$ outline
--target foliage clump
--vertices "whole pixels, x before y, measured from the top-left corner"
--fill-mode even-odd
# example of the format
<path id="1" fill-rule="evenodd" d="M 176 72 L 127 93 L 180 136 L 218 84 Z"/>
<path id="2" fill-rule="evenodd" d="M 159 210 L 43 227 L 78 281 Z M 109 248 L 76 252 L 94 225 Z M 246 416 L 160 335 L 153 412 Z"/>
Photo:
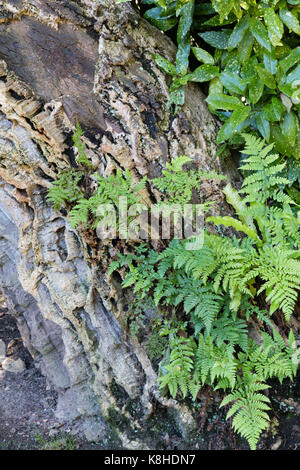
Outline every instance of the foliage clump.
<path id="1" fill-rule="evenodd" d="M 170 103 L 178 107 L 184 103 L 184 86 L 189 82 L 208 83 L 208 102 L 210 109 L 225 123 L 219 132 L 218 143 L 229 142 L 233 144 L 241 144 L 240 132 L 252 130 L 269 143 L 274 142 L 277 151 L 282 154 L 300 160 L 299 106 L 300 100 L 299 74 L 300 48 L 299 44 L 300 26 L 299 19 L 300 5 L 298 0 L 286 0 L 264 1 L 248 0 L 241 2 L 237 0 L 212 0 L 206 3 L 196 0 L 141 0 L 140 4 L 144 11 L 145 18 L 163 31 L 176 31 L 176 36 L 178 49 L 175 64 L 171 63 L 164 56 L 156 55 L 155 59 L 158 65 L 173 78 L 170 90 Z"/>
<path id="2" fill-rule="evenodd" d="M 280 335 L 270 317 L 281 311 L 285 316 L 287 325 L 295 310 L 300 287 L 299 234 L 300 219 L 297 206 L 284 189 L 285 179 L 281 175 L 285 165 L 277 162 L 279 156 L 272 152 L 273 145 L 266 146 L 262 140 L 246 134 L 243 139 L 247 142 L 243 151 L 246 155 L 242 168 L 247 175 L 240 193 L 228 185 L 223 189 L 228 202 L 236 212 L 234 217 L 206 217 L 207 222 L 234 228 L 240 236 L 232 237 L 205 232 L 203 248 L 196 250 L 186 249 L 186 241 L 172 240 L 167 248 L 159 252 L 142 245 L 132 254 L 119 256 L 119 260 L 112 263 L 110 272 L 127 266 L 128 271 L 123 282 L 124 289 L 132 285 L 138 299 L 152 298 L 155 305 L 166 314 L 160 335 L 168 337 L 168 343 L 160 364 L 159 384 L 162 391 L 168 390 L 173 397 L 190 395 L 195 401 L 203 385 L 209 385 L 216 390 L 224 390 L 227 394 L 220 406 L 232 405 L 226 417 L 233 417 L 233 428 L 248 440 L 250 447 L 254 449 L 263 430 L 268 428 L 270 419 L 268 414 L 270 399 L 262 392 L 268 388 L 267 379 L 276 377 L 281 381 L 285 378 L 293 379 L 297 372 L 299 359 L 294 333 L 290 327 L 288 337 Z M 249 335 L 247 322 L 251 317 L 262 326 L 258 333 L 261 339 L 261 345 L 254 342 Z M 261 310 L 258 306 L 263 301 L 269 310 Z M 184 318 L 178 321 L 178 313 Z"/>

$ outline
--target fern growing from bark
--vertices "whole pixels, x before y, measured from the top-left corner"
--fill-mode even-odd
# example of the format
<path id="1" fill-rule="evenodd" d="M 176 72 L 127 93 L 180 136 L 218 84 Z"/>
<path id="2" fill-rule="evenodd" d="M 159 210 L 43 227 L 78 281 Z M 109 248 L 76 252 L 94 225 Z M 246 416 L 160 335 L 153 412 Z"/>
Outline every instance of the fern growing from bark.
<path id="1" fill-rule="evenodd" d="M 126 265 L 128 270 L 123 283 L 124 288 L 133 285 L 136 295 L 142 298 L 151 296 L 158 307 L 166 311 L 182 311 L 186 320 L 180 329 L 173 328 L 168 321 L 161 334 L 170 338 L 160 365 L 159 385 L 163 393 L 167 391 L 174 397 L 181 395 L 184 399 L 189 393 L 195 401 L 203 385 L 209 385 L 216 390 L 224 390 L 227 395 L 220 406 L 232 404 L 227 417 L 233 417 L 233 428 L 249 441 L 250 448 L 255 450 L 260 434 L 269 427 L 269 398 L 263 393 L 268 387 L 266 381 L 270 378 L 295 378 L 299 360 L 294 336 L 291 330 L 287 344 L 272 326 L 270 316 L 279 309 L 284 312 L 287 322 L 293 314 L 300 288 L 299 235 L 299 218 L 296 205 L 284 191 L 285 178 L 281 176 L 285 164 L 278 163 L 278 155 L 272 153 L 272 145 L 266 147 L 262 140 L 245 135 L 246 144 L 243 170 L 249 173 L 240 192 L 227 185 L 224 190 L 227 201 L 235 210 L 235 217 L 206 217 L 207 222 L 233 228 L 241 237 L 216 235 L 206 230 L 202 250 L 186 250 L 186 241 L 172 240 L 167 248 L 160 253 L 142 247 L 139 253 L 123 256 L 112 265 L 112 271 Z M 247 321 L 252 316 L 257 317 L 266 330 L 259 331 L 263 343 L 259 345 L 249 338 Z M 255 306 L 258 296 L 264 292 L 270 311 L 261 311 Z"/>
<path id="2" fill-rule="evenodd" d="M 285 166 L 272 151 L 272 144 L 266 147 L 263 141 L 252 136 L 243 135 L 246 142 L 242 170 L 246 175 L 242 189 L 237 191 L 228 184 L 224 190 L 227 201 L 235 210 L 235 217 L 207 217 L 206 222 L 233 228 L 240 236 L 231 237 L 205 232 L 203 248 L 195 250 L 187 250 L 186 241 L 172 240 L 167 248 L 160 253 L 141 243 L 134 253 L 119 256 L 111 265 L 109 272 L 125 267 L 126 273 L 122 288 L 132 287 L 137 299 L 143 302 L 147 296 L 166 317 L 159 333 L 168 339 L 159 368 L 159 384 L 161 391 L 184 398 L 190 395 L 194 401 L 205 384 L 216 390 L 222 390 L 227 394 L 220 406 L 232 405 L 226 417 L 233 417 L 233 428 L 248 440 L 250 447 L 254 449 L 263 430 L 267 429 L 269 422 L 269 400 L 263 392 L 269 387 L 266 382 L 269 378 L 292 379 L 296 375 L 299 359 L 294 335 L 291 330 L 286 342 L 273 327 L 269 317 L 280 309 L 288 322 L 293 314 L 300 289 L 299 232 L 300 217 L 297 206 L 285 191 L 286 179 L 282 176 Z M 48 199 L 58 211 L 65 203 L 73 206 L 69 213 L 69 220 L 74 229 L 80 222 L 85 226 L 92 221 L 94 228 L 99 220 L 98 207 L 102 204 L 118 205 L 120 196 L 126 196 L 128 206 L 141 201 L 140 191 L 145 187 L 146 178 L 139 183 L 133 183 L 131 174 L 120 170 L 106 178 L 93 173 L 85 152 L 81 129 L 78 125 L 73 141 L 78 151 L 78 168 L 60 174 L 49 192 Z M 191 160 L 186 157 L 178 157 L 169 164 L 161 177 L 151 182 L 169 197 L 169 203 L 182 205 L 190 201 L 193 191 L 198 189 L 202 178 L 215 178 L 217 175 L 193 170 L 185 171 L 182 166 Z M 247 320 L 255 316 L 263 326 L 260 332 L 261 344 L 256 344 L 249 336 Z M 93 180 L 98 188 L 88 197 L 79 186 L 83 179 Z M 256 307 L 257 300 L 263 292 L 269 305 L 268 313 Z M 176 319 L 177 312 L 183 316 L 184 322 Z"/>

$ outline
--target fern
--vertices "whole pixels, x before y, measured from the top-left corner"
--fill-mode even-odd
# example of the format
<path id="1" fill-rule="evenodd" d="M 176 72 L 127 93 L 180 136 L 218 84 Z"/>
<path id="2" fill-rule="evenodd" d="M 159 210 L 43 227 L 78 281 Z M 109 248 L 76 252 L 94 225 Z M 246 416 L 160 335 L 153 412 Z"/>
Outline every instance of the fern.
<path id="1" fill-rule="evenodd" d="M 184 165 L 192 162 L 192 158 L 185 156 L 178 156 L 171 161 L 171 163 L 166 163 L 166 169 L 162 171 L 162 177 L 153 179 L 152 182 L 162 193 L 166 195 L 168 204 L 178 204 L 182 206 L 190 202 L 194 191 L 197 190 L 200 196 L 199 189 L 201 184 L 204 179 L 209 180 L 222 180 L 226 179 L 223 175 L 219 175 L 215 172 L 210 172 L 199 169 L 197 171 L 193 170 L 184 171 L 183 167 Z M 209 207 L 209 203 L 206 203 L 205 208 Z"/>
<path id="2" fill-rule="evenodd" d="M 241 168 L 243 172 L 250 172 L 252 173 L 244 178 L 243 184 L 241 192 L 247 194 L 243 202 L 255 202 L 259 199 L 263 203 L 271 197 L 275 201 L 288 204 L 294 204 L 294 201 L 278 187 L 286 185 L 289 185 L 289 180 L 281 175 L 286 166 L 286 162 L 280 163 L 280 156 L 276 153 L 271 153 L 275 144 L 265 145 L 265 141 L 250 134 L 242 134 L 245 140 L 245 145 L 243 153 L 247 155 L 243 162 Z"/>
<path id="3" fill-rule="evenodd" d="M 292 380 L 296 374 L 298 365 L 293 362 L 291 352 L 288 347 L 286 347 L 280 335 L 274 330 L 273 331 L 274 340 L 271 336 L 264 332 L 261 333 L 263 340 L 263 345 L 254 349 L 254 351 L 249 355 L 249 359 L 258 377 L 262 380 L 275 377 L 281 382 L 284 378 L 288 377 Z"/>
<path id="4" fill-rule="evenodd" d="M 89 168 L 92 168 L 93 166 L 89 160 L 86 155 L 85 146 L 85 144 L 82 138 L 84 136 L 84 132 L 81 127 L 79 123 L 77 121 L 76 125 L 76 129 L 72 137 L 73 142 L 75 147 L 77 150 L 77 154 L 76 159 L 77 163 L 78 163 Z"/>
<path id="5" fill-rule="evenodd" d="M 194 359 L 196 344 L 192 338 L 185 338 L 177 336 L 177 331 L 173 329 L 169 330 L 164 330 L 163 334 L 169 334 L 169 351 L 160 368 L 160 374 L 158 381 L 161 389 L 167 387 L 172 397 L 176 397 L 179 390 L 184 398 L 187 396 L 188 392 L 193 390 L 194 394 L 196 389 L 190 389 L 191 376 L 194 365 Z"/>
<path id="6" fill-rule="evenodd" d="M 270 408 L 269 406 L 270 400 L 261 392 L 269 388 L 269 386 L 261 382 L 253 375 L 249 375 L 246 380 L 241 380 L 238 376 L 238 387 L 231 393 L 225 397 L 221 403 L 220 408 L 233 402 L 233 403 L 225 418 L 233 417 L 232 424 L 233 429 L 239 433 L 248 441 L 251 449 L 255 451 L 257 443 L 262 432 L 268 428 L 270 420 L 267 412 Z"/>
<path id="7" fill-rule="evenodd" d="M 244 151 L 248 156 L 242 168 L 253 173 L 245 178 L 242 191 L 246 195 L 243 200 L 231 186 L 227 185 L 224 191 L 227 201 L 235 208 L 237 217 L 210 217 L 205 220 L 215 224 L 233 228 L 247 237 L 251 244 L 241 251 L 229 246 L 228 242 L 218 241 L 217 245 L 228 249 L 219 253 L 217 248 L 214 256 L 218 258 L 219 266 L 214 261 L 211 265 L 215 272 L 215 285 L 217 290 L 221 281 L 224 290 L 229 289 L 232 299 L 232 308 L 239 308 L 241 295 L 250 292 L 250 287 L 255 279 L 259 278 L 264 281 L 257 294 L 266 291 L 266 300 L 270 302 L 270 312 L 271 316 L 278 308 L 282 310 L 288 321 L 294 310 L 300 288 L 300 276 L 299 247 L 299 218 L 292 206 L 296 204 L 281 190 L 277 189 L 278 185 L 287 184 L 288 180 L 279 176 L 285 165 L 277 163 L 278 154 L 270 154 L 273 145 L 264 146 L 264 141 L 253 136 L 244 134 L 246 145 Z M 284 207 L 268 206 L 268 199 L 272 196 L 275 202 L 280 203 Z M 205 279 L 208 271 L 199 273 Z M 242 249 L 242 241 L 238 244 Z"/>
<path id="8" fill-rule="evenodd" d="M 199 335 L 199 339 L 198 348 L 196 356 L 195 367 L 203 385 L 206 383 L 217 387 L 220 381 L 224 382 L 225 378 L 226 388 L 234 388 L 236 382 L 237 362 L 233 354 L 234 350 L 233 346 L 229 345 L 224 342 L 218 347 L 209 336 L 205 338 L 204 335 Z"/>
<path id="9" fill-rule="evenodd" d="M 108 222 L 108 214 L 103 214 L 99 215 L 98 210 L 101 205 L 110 204 L 119 212 L 122 197 L 126 197 L 126 203 L 129 209 L 132 205 L 141 203 L 142 199 L 139 193 L 144 187 L 146 183 L 145 178 L 133 185 L 132 177 L 128 169 L 124 173 L 119 169 L 117 169 L 116 174 L 112 174 L 105 178 L 96 173 L 93 176 L 97 183 L 98 187 L 92 196 L 88 198 L 82 198 L 78 200 L 76 205 L 71 210 L 69 214 L 70 222 L 71 226 L 75 228 L 80 222 L 87 226 L 90 214 L 94 222 L 93 224 L 94 229 L 100 221 L 104 219 Z M 120 223 L 118 223 L 116 228 L 120 228 Z"/>
<path id="10" fill-rule="evenodd" d="M 48 202 L 52 204 L 55 210 L 59 210 L 67 203 L 72 203 L 76 201 L 82 197 L 82 193 L 78 185 L 84 173 L 73 170 L 68 170 L 70 171 L 60 173 L 58 179 L 52 183 L 46 198 Z"/>
<path id="11" fill-rule="evenodd" d="M 76 129 L 72 137 L 74 144 L 74 146 L 77 150 L 77 154 L 76 161 L 82 169 L 70 169 L 60 173 L 58 179 L 52 183 L 52 185 L 48 192 L 47 199 L 53 206 L 55 210 L 59 210 L 67 203 L 74 203 L 83 200 L 83 193 L 79 186 L 79 184 L 83 177 L 86 168 L 91 168 L 92 166 L 85 154 L 85 143 L 82 141 L 83 131 L 78 123 L 76 123 Z M 73 224 L 75 226 L 80 216 L 75 214 L 72 218 Z M 84 215 L 80 218 L 87 220 Z"/>
<path id="12" fill-rule="evenodd" d="M 231 390 L 223 400 L 220 406 L 224 406 L 233 403 L 228 413 L 227 418 L 233 417 L 233 429 L 248 440 L 251 449 L 255 449 L 259 438 L 263 430 L 267 429 L 270 421 L 268 413 L 270 400 L 262 392 L 270 387 L 265 383 L 268 378 L 276 377 L 281 381 L 285 378 L 293 379 L 297 371 L 297 363 L 295 359 L 295 338 L 291 332 L 287 345 L 277 331 L 273 329 L 273 337 L 262 331 L 262 345 L 258 345 L 248 337 L 246 323 L 242 320 L 236 320 L 222 317 L 214 322 L 214 327 L 209 335 L 197 334 L 194 341 L 191 337 L 178 337 L 179 332 L 186 335 L 186 324 L 181 324 L 178 328 L 164 327 L 162 334 L 169 335 L 169 347 L 161 364 L 159 381 L 161 389 L 167 388 L 172 396 L 176 397 L 179 393 L 185 398 L 189 392 L 195 401 L 200 388 L 205 384 L 213 386 L 215 390 L 221 389 L 226 391 Z"/>
<path id="13" fill-rule="evenodd" d="M 190 395 L 194 401 L 204 384 L 228 393 L 220 406 L 232 404 L 227 416 L 233 418 L 233 428 L 249 441 L 251 449 L 256 448 L 259 437 L 269 424 L 269 400 L 263 393 L 268 387 L 266 380 L 276 377 L 281 381 L 285 378 L 293 379 L 296 375 L 298 362 L 295 339 L 291 331 L 287 342 L 273 328 L 269 316 L 281 309 L 288 322 L 294 311 L 300 289 L 299 232 L 300 217 L 296 212 L 297 206 L 284 189 L 288 181 L 284 176 L 285 165 L 272 150 L 272 145 L 265 146 L 264 141 L 244 134 L 245 143 L 242 171 L 247 174 L 240 192 L 227 185 L 224 190 L 227 201 L 235 210 L 235 217 L 207 217 L 207 222 L 232 228 L 240 235 L 232 237 L 205 232 L 203 248 L 189 251 L 186 241 L 172 240 L 167 248 L 159 252 L 149 249 L 147 245 L 139 245 L 134 253 L 122 254 L 111 265 L 109 274 L 120 268 L 124 275 L 123 288 L 133 287 L 137 302 L 127 318 L 131 325 L 133 335 L 146 328 L 142 310 L 147 300 L 166 315 L 158 332 L 165 340 L 155 358 L 163 357 L 159 366 L 159 385 L 162 392 L 185 398 Z M 61 174 L 50 190 L 48 199 L 58 210 L 66 203 L 73 205 L 68 217 L 73 228 L 80 224 L 94 226 L 109 214 L 99 214 L 98 207 L 103 204 L 109 204 L 119 211 L 120 197 L 126 197 L 128 206 L 143 202 L 142 193 L 147 179 L 135 184 L 130 172 L 118 170 L 106 178 L 87 171 L 93 167 L 86 156 L 82 129 L 77 125 L 73 140 L 78 151 L 77 160 L 80 168 Z M 181 156 L 167 164 L 162 177 L 151 181 L 165 196 L 170 204 L 184 204 L 189 202 L 196 191 L 201 198 L 199 187 L 203 179 L 221 178 L 217 175 L 200 170 L 184 170 L 183 166 L 192 162 L 189 157 Z M 249 336 L 247 320 L 255 316 L 260 323 L 262 343 L 258 345 Z M 97 188 L 93 194 L 84 194 L 79 183 L 96 182 Z M 260 311 L 257 300 L 263 292 L 269 305 L 268 311 Z M 119 219 L 116 224 L 120 235 L 121 223 Z M 268 324 L 268 334 L 264 329 Z"/>

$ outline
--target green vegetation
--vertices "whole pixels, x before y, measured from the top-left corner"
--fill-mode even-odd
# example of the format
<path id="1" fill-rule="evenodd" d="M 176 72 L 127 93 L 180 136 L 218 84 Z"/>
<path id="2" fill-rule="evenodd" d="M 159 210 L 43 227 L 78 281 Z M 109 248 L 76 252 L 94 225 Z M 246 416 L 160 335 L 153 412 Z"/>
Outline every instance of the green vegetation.
<path id="1" fill-rule="evenodd" d="M 123 288 L 131 286 L 139 299 L 152 297 L 155 305 L 165 312 L 166 320 L 159 335 L 170 337 L 160 365 L 160 386 L 163 391 L 168 390 L 174 398 L 180 394 L 184 398 L 189 392 L 195 401 L 199 391 L 206 383 L 216 389 L 222 389 L 228 393 L 220 406 L 234 402 L 227 416 L 234 416 L 233 428 L 246 438 L 253 450 L 262 431 L 268 427 L 270 419 L 267 413 L 269 400 L 262 392 L 268 387 L 266 380 L 275 376 L 281 381 L 286 377 L 293 379 L 297 371 L 298 362 L 295 338 L 290 328 L 288 338 L 283 339 L 269 318 L 280 310 L 288 322 L 294 311 L 300 288 L 299 233 L 299 218 L 296 205 L 280 186 L 285 184 L 285 179 L 279 176 L 286 164 L 277 164 L 279 156 L 272 151 L 273 144 L 265 147 L 263 141 L 250 135 L 244 135 L 246 142 L 244 151 L 247 155 L 241 170 L 251 173 L 245 178 L 240 194 L 246 194 L 244 198 L 228 184 L 224 190 L 227 200 L 235 209 L 236 217 L 207 217 L 206 221 L 232 227 L 243 234 L 241 238 L 217 235 L 206 231 L 202 249 L 192 251 L 185 248 L 186 241 L 173 240 L 165 250 L 157 252 L 142 244 L 134 254 L 119 255 L 119 260 L 111 264 L 111 271 L 127 266 L 129 271 L 123 282 Z M 260 336 L 262 344 L 258 345 L 249 337 L 247 321 L 252 315 L 261 326 Z M 257 308 L 262 301 L 268 306 L 268 312 Z M 182 322 L 177 320 L 179 316 L 183 317 Z"/>
<path id="2" fill-rule="evenodd" d="M 161 251 L 151 250 L 147 244 L 136 245 L 134 253 L 119 254 L 119 259 L 111 263 L 109 274 L 126 266 L 127 272 L 122 285 L 124 289 L 132 286 L 136 299 L 127 316 L 131 327 L 131 335 L 138 335 L 145 327 L 142 304 L 151 298 L 162 319 L 155 324 L 148 343 L 148 350 L 153 359 L 159 360 L 159 382 L 162 392 L 169 391 L 173 397 L 190 395 L 195 401 L 204 384 L 227 392 L 221 407 L 233 402 L 227 417 L 233 416 L 233 428 L 246 438 L 254 450 L 261 432 L 269 426 L 269 399 L 261 392 L 268 388 L 267 379 L 277 377 L 281 382 L 285 377 L 293 379 L 297 371 L 298 361 L 295 338 L 290 328 L 288 337 L 280 335 L 271 320 L 272 315 L 281 310 L 288 323 L 293 313 L 300 289 L 299 232 L 299 219 L 298 206 L 285 191 L 288 180 L 281 175 L 287 162 L 279 163 L 279 155 L 273 152 L 273 144 L 265 146 L 264 141 L 251 135 L 243 134 L 245 141 L 244 158 L 241 170 L 245 175 L 243 186 L 239 192 L 228 184 L 223 192 L 235 211 L 235 217 L 207 217 L 206 222 L 233 228 L 242 235 L 229 237 L 205 231 L 203 247 L 197 250 L 186 249 L 187 241 L 173 240 Z M 167 168 L 162 177 L 153 181 L 165 194 L 170 194 L 172 204 L 182 204 L 191 200 L 192 190 L 201 185 L 201 177 L 209 177 L 200 171 L 184 171 L 183 166 L 191 159 L 177 157 Z M 96 201 L 111 201 L 116 204 L 118 194 L 127 195 L 132 204 L 137 200 L 137 191 L 147 183 L 144 179 L 140 185 L 132 185 L 129 176 L 120 172 L 111 177 L 98 179 L 99 187 L 88 200 L 81 196 L 74 206 L 80 215 L 81 201 Z M 247 322 L 251 316 L 260 326 L 261 344 L 257 344 L 249 336 Z M 58 193 L 59 184 L 55 184 L 49 194 L 49 199 Z M 78 222 L 88 223 L 89 214 L 87 210 Z M 268 306 L 268 311 L 259 309 L 261 302 Z M 113 183 L 116 177 L 122 183 L 117 187 Z M 66 174 L 62 173 L 58 181 L 65 181 Z M 64 189 L 57 199 L 64 198 Z M 75 178 L 71 169 L 70 177 Z"/>
<path id="3" fill-rule="evenodd" d="M 224 124 L 219 133 L 218 143 L 228 142 L 233 145 L 241 145 L 240 132 L 252 130 L 262 137 L 269 143 L 274 142 L 276 150 L 285 156 L 300 160 L 300 133 L 299 129 L 300 95 L 299 81 L 300 77 L 300 49 L 299 45 L 300 25 L 299 21 L 300 5 L 299 0 L 246 0 L 241 2 L 237 0 L 214 0 L 206 3 L 196 0 L 140 0 L 140 5 L 143 10 L 145 18 L 163 31 L 168 31 L 173 37 L 175 30 L 178 49 L 175 64 L 170 62 L 162 56 L 156 55 L 155 59 L 158 65 L 173 78 L 170 88 L 170 103 L 178 107 L 184 103 L 184 87 L 188 82 L 209 83 L 207 102 L 210 109 Z M 299 163 L 297 163 L 299 178 Z"/>
<path id="4" fill-rule="evenodd" d="M 201 184 L 204 179 L 208 181 L 213 180 L 223 180 L 227 179 L 223 175 L 219 175 L 212 171 L 208 172 L 201 169 L 196 170 L 189 170 L 183 169 L 183 166 L 193 161 L 191 158 L 186 156 L 180 156 L 173 159 L 170 163 L 166 162 L 166 168 L 162 172 L 162 177 L 153 179 L 151 183 L 163 193 L 168 204 L 178 204 L 181 206 L 190 202 L 193 194 L 193 190 L 199 191 Z M 204 207 L 209 207 L 208 202 Z"/>
<path id="5" fill-rule="evenodd" d="M 48 440 L 47 440 L 39 433 L 35 434 L 35 438 L 40 446 L 42 450 L 75 450 L 75 447 L 74 438 L 71 436 L 66 435 L 54 438 L 55 437 L 53 437 Z"/>
<path id="6" fill-rule="evenodd" d="M 248 440 L 251 449 L 255 449 L 262 432 L 270 427 L 270 398 L 265 394 L 271 378 L 294 380 L 300 357 L 291 323 L 299 299 L 300 283 L 299 187 L 300 173 L 299 89 L 300 71 L 299 22 L 300 0 L 275 0 L 267 2 L 222 0 L 207 3 L 191 0 L 141 0 L 140 6 L 146 18 L 162 30 L 172 35 L 176 31 L 178 50 L 175 65 L 160 56 L 155 56 L 156 63 L 174 78 L 170 88 L 170 106 L 174 105 L 174 112 L 184 103 L 184 86 L 190 81 L 210 84 L 207 89 L 209 109 L 223 122 L 218 137 L 222 152 L 227 145 L 241 149 L 240 171 L 245 179 L 239 192 L 228 183 L 223 190 L 228 204 L 232 206 L 234 216 L 207 216 L 202 249 L 189 250 L 186 242 L 175 239 L 155 250 L 145 243 L 133 243 L 111 263 L 109 275 L 118 270 L 123 279 L 122 288 L 131 288 L 135 297 L 127 316 L 132 335 L 139 335 L 149 328 L 149 321 L 144 314 L 143 303 L 152 304 L 156 313 L 146 347 L 151 358 L 158 367 L 160 392 L 182 399 L 190 397 L 196 404 L 204 385 L 224 392 L 221 407 L 228 407 L 227 418 L 231 418 L 233 429 Z M 78 125 L 74 136 L 78 168 L 61 173 L 49 192 L 48 199 L 58 211 L 64 204 L 68 210 L 71 227 L 95 227 L 101 218 L 97 212 L 98 204 L 110 204 L 117 208 L 119 196 L 127 196 L 128 206 L 138 203 L 145 204 L 141 194 L 147 184 L 154 186 L 162 193 L 163 203 L 183 205 L 190 203 L 194 195 L 201 201 L 201 184 L 203 179 L 225 179 L 221 176 L 194 169 L 190 157 L 180 156 L 167 163 L 161 177 L 150 181 L 133 182 L 131 174 L 120 170 L 106 178 L 98 176 L 85 154 L 82 131 Z M 86 181 L 93 181 L 97 188 L 91 195 Z M 254 339 L 249 321 L 257 326 Z M 201 206 L 205 213 L 209 210 L 211 202 Z"/>

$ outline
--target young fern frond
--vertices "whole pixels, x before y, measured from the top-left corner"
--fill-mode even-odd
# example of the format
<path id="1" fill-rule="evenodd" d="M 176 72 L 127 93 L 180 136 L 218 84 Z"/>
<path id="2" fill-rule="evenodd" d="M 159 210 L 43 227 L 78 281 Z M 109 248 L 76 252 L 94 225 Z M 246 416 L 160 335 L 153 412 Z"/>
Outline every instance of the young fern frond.
<path id="1" fill-rule="evenodd" d="M 185 156 L 178 156 L 171 161 L 171 163 L 166 163 L 166 168 L 162 172 L 163 177 L 156 178 L 151 181 L 163 194 L 167 195 L 167 204 L 178 204 L 181 206 L 190 203 L 193 194 L 193 190 L 199 192 L 200 185 L 204 179 L 209 180 L 222 180 L 227 179 L 222 175 L 220 175 L 213 171 L 209 172 L 200 169 L 196 170 L 191 170 L 185 171 L 183 168 L 184 165 L 192 162 L 192 158 Z"/>
<path id="2" fill-rule="evenodd" d="M 255 375 L 249 376 L 243 381 L 238 377 L 238 386 L 235 390 L 225 397 L 221 403 L 220 407 L 233 403 L 225 418 L 233 417 L 232 425 L 234 430 L 239 433 L 242 437 L 246 438 L 249 443 L 251 450 L 255 450 L 261 433 L 268 428 L 270 420 L 269 416 L 267 412 L 270 408 L 270 400 L 262 392 L 270 387 L 257 379 Z"/>
<path id="3" fill-rule="evenodd" d="M 92 168 L 93 166 L 91 162 L 89 160 L 86 155 L 85 147 L 85 143 L 82 139 L 83 135 L 84 137 L 84 132 L 81 127 L 79 123 L 77 121 L 76 125 L 76 129 L 72 137 L 73 142 L 78 152 L 76 158 L 77 163 L 78 163 L 87 167 L 88 168 Z"/>
<path id="4" fill-rule="evenodd" d="M 299 292 L 300 288 L 300 267 L 299 254 L 297 251 L 284 249 L 277 247 L 264 247 L 260 254 L 258 267 L 252 272 L 258 272 L 261 279 L 265 281 L 258 292 L 266 291 L 267 296 L 266 300 L 270 302 L 270 315 L 280 308 L 285 315 L 288 322 L 293 313 Z M 251 272 L 247 276 L 251 276 Z"/>
<path id="5" fill-rule="evenodd" d="M 237 215 L 244 224 L 248 226 L 251 230 L 256 231 L 256 228 L 254 224 L 253 218 L 249 209 L 244 200 L 240 196 L 237 190 L 236 190 L 229 184 L 227 184 L 223 191 L 226 197 L 227 202 L 234 207 Z"/>
<path id="6" fill-rule="evenodd" d="M 161 389 L 162 388 L 168 387 L 170 393 L 172 397 L 176 397 L 178 391 L 180 391 L 184 399 L 190 390 L 190 386 L 192 371 L 194 367 L 194 363 L 193 360 L 195 352 L 195 344 L 192 338 L 188 338 L 174 337 L 176 338 L 171 338 L 170 345 L 171 350 L 167 364 L 164 364 L 161 368 L 161 374 L 158 380 Z M 193 383 L 192 388 L 193 394 L 195 394 L 195 383 Z"/>
<path id="7" fill-rule="evenodd" d="M 274 143 L 266 146 L 264 140 L 260 139 L 249 134 L 242 134 L 245 140 L 245 146 L 243 153 L 247 155 L 243 162 L 241 169 L 252 173 L 244 178 L 242 189 L 240 192 L 246 194 L 243 202 L 254 202 L 258 199 L 264 202 L 271 197 L 276 201 L 289 204 L 294 204 L 293 200 L 279 188 L 282 185 L 289 185 L 289 180 L 281 175 L 287 163 L 279 163 L 280 157 L 277 153 L 271 153 Z"/>
<path id="8" fill-rule="evenodd" d="M 76 201 L 82 197 L 82 193 L 79 187 L 79 183 L 82 178 L 83 173 L 75 170 L 68 170 L 70 171 L 60 173 L 58 179 L 53 182 L 51 187 L 46 198 L 48 202 L 52 204 L 55 210 L 59 210 L 67 203 L 71 203 Z"/>
<path id="9" fill-rule="evenodd" d="M 257 243 L 258 244 L 262 244 L 262 242 L 258 236 L 255 230 L 250 229 L 247 225 L 238 220 L 228 216 L 217 216 L 213 217 L 207 217 L 206 220 L 208 222 L 212 222 L 216 225 L 223 225 L 227 227 L 233 227 L 236 231 L 241 232 L 242 232 Z"/>

